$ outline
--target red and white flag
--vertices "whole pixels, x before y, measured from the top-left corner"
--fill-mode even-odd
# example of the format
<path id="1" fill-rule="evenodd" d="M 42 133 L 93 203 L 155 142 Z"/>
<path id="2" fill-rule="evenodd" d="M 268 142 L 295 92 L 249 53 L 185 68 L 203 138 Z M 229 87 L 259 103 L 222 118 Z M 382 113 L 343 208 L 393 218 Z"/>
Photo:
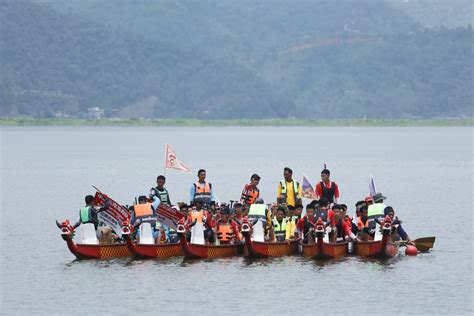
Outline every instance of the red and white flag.
<path id="1" fill-rule="evenodd" d="M 191 169 L 182 163 L 176 158 L 176 154 L 169 144 L 165 144 L 165 168 L 168 168 L 177 170 L 185 172 L 191 172 Z"/>

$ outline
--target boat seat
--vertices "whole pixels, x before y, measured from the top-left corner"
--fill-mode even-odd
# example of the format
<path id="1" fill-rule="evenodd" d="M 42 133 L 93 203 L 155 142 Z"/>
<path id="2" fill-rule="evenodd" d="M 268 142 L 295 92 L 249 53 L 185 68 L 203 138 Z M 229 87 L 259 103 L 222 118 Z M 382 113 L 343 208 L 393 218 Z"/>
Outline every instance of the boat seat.
<path id="1" fill-rule="evenodd" d="M 263 220 L 260 220 L 253 226 L 252 231 L 252 240 L 255 241 L 259 242 L 263 242 L 265 241 L 264 236 L 264 224 Z"/>
<path id="2" fill-rule="evenodd" d="M 204 233 L 204 225 L 201 223 L 196 223 L 195 225 L 191 227 L 191 240 L 190 242 L 194 244 L 200 244 L 204 245 L 205 244 Z"/>
<path id="3" fill-rule="evenodd" d="M 142 223 L 139 228 L 139 244 L 153 244 L 155 243 L 152 232 L 151 224 L 149 223 Z"/>
<path id="4" fill-rule="evenodd" d="M 85 223 L 87 224 L 82 224 L 80 225 L 81 237 L 81 244 L 99 244 L 99 240 L 97 238 L 96 232 L 94 224 L 90 223 Z"/>

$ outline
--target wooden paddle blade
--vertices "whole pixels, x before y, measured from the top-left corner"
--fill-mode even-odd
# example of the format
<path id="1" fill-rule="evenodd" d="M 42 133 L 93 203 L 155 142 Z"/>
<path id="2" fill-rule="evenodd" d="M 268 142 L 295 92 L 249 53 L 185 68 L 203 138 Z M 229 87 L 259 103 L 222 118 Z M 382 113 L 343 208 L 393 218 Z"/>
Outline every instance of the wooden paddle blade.
<path id="1" fill-rule="evenodd" d="M 418 250 L 422 252 L 427 251 L 429 251 L 429 249 L 433 248 L 435 240 L 435 237 L 422 237 L 424 238 L 419 238 L 415 240 L 413 240 L 413 242 Z"/>

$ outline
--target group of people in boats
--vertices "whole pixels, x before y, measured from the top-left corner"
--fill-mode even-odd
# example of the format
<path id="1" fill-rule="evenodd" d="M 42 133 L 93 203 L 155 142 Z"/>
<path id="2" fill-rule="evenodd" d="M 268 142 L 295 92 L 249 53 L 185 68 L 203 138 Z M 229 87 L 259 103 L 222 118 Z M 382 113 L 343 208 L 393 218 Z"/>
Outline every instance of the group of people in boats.
<path id="1" fill-rule="evenodd" d="M 241 242 L 243 238 L 241 230 L 243 221 L 262 222 L 265 240 L 271 242 L 281 242 L 298 239 L 305 243 L 312 242 L 315 226 L 318 221 L 323 223 L 330 242 L 334 243 L 349 240 L 361 241 L 374 239 L 380 219 L 389 216 L 392 220 L 392 239 L 410 241 L 409 237 L 402 227 L 393 208 L 384 204 L 385 196 L 381 193 L 366 197 L 355 204 L 355 217 L 351 218 L 346 204 L 340 203 L 340 194 L 338 185 L 330 179 L 330 172 L 327 168 L 321 171 L 321 181 L 316 184 L 315 189 L 316 198 L 304 207 L 302 203 L 302 189 L 300 183 L 292 179 L 293 171 L 286 166 L 283 173 L 283 179 L 277 184 L 276 203 L 266 205 L 261 197 L 259 188 L 260 176 L 254 173 L 250 178 L 250 182 L 243 187 L 240 202 L 218 204 L 211 182 L 206 181 L 206 170 L 200 169 L 197 174 L 198 180 L 191 185 L 189 204 L 184 202 L 176 203 L 183 216 L 182 224 L 189 227 L 197 222 L 203 224 L 205 242 L 211 244 L 218 243 L 223 244 Z M 156 180 L 156 186 L 150 189 L 148 196 L 143 195 L 138 198 L 138 203 L 128 208 L 131 213 L 131 225 L 150 222 L 156 243 L 174 243 L 179 241 L 176 231 L 157 221 L 156 213 L 160 204 L 172 205 L 170 195 L 165 186 L 166 180 L 165 176 L 159 175 Z M 85 197 L 86 205 L 80 211 L 80 223 L 93 223 L 96 228 L 98 238 L 102 242 L 112 242 L 118 238 L 111 228 L 106 226 L 99 226 L 98 214 L 107 209 L 108 205 L 97 206 L 93 205 L 94 197 L 90 195 Z M 187 240 L 191 234 L 187 231 Z"/>

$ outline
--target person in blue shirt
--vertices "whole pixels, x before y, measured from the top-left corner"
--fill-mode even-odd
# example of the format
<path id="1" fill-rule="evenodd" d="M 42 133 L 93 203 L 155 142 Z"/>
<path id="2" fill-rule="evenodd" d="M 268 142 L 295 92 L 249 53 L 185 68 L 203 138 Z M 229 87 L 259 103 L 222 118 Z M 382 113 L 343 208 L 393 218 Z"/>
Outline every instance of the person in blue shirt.
<path id="1" fill-rule="evenodd" d="M 217 200 L 214 194 L 214 191 L 212 187 L 211 183 L 205 181 L 206 176 L 206 172 L 203 168 L 198 171 L 198 180 L 191 185 L 190 190 L 190 205 L 194 205 L 196 201 L 197 202 L 201 202 L 203 206 L 208 207 L 212 204 L 215 204 L 216 200 Z"/>
<path id="2" fill-rule="evenodd" d="M 393 234 L 396 234 L 395 239 L 396 241 L 401 240 L 411 242 L 411 240 L 408 235 L 403 228 L 401 224 L 401 221 L 397 218 L 399 217 L 395 217 L 395 212 L 393 208 L 394 207 L 388 206 L 384 209 L 384 213 L 386 217 L 387 215 L 392 219 L 392 223 L 394 227 L 393 230 L 394 228 Z"/>

